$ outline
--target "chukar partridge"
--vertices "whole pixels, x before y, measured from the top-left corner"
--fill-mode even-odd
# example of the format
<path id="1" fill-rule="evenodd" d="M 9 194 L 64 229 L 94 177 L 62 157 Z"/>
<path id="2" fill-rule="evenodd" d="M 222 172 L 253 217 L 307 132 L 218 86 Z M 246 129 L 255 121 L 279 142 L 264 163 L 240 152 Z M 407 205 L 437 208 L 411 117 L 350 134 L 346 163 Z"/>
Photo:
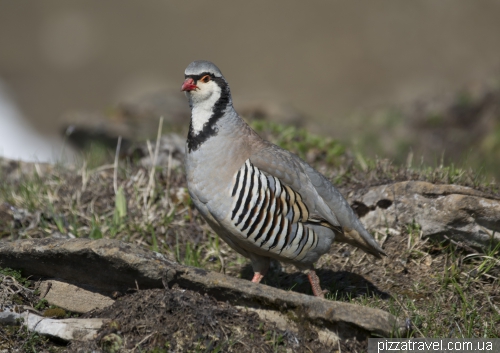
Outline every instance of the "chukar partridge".
<path id="1" fill-rule="evenodd" d="M 185 69 L 185 79 L 181 90 L 186 92 L 191 110 L 191 119 L 186 146 L 185 166 L 189 193 L 196 207 L 216 233 L 236 251 L 251 260 L 254 273 L 253 282 L 260 282 L 268 269 L 271 258 L 294 265 L 302 271 L 307 271 L 314 295 L 324 297 L 323 292 L 313 266 L 320 256 L 328 252 L 334 239 L 354 245 L 377 257 L 386 254 L 362 225 L 343 196 L 325 177 L 296 155 L 260 138 L 240 117 L 233 107 L 229 86 L 221 72 L 213 63 L 206 61 L 194 61 Z"/>

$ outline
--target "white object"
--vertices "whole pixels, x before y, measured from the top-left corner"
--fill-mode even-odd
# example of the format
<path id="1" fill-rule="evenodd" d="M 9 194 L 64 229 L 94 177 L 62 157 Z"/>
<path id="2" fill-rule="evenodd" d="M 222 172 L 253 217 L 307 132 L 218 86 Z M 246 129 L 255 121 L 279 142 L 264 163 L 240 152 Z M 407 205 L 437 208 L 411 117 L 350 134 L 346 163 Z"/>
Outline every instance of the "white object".
<path id="1" fill-rule="evenodd" d="M 64 142 L 61 138 L 57 137 L 50 138 L 42 136 L 25 120 L 21 112 L 10 95 L 5 85 L 0 80 L 0 157 L 28 162 L 46 162 L 50 163 L 71 161 L 74 157 L 74 153 Z"/>
<path id="2" fill-rule="evenodd" d="M 10 311 L 0 312 L 0 323 L 6 325 L 16 325 L 21 318 L 23 320 L 23 324 L 29 331 L 36 332 L 42 335 L 56 337 L 65 341 L 73 341 L 71 340 L 85 341 L 94 339 L 98 331 L 106 320 L 97 318 L 85 319 L 72 318 L 66 319 L 56 319 L 46 318 L 26 311 L 22 313 L 17 313 Z"/>

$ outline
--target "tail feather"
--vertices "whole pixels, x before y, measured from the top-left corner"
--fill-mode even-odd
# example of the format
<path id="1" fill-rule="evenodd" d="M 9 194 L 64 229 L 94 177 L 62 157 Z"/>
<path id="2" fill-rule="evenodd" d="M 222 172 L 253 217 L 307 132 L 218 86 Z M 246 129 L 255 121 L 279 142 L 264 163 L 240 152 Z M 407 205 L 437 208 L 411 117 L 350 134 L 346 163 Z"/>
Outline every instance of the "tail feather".
<path id="1" fill-rule="evenodd" d="M 334 226 L 326 222 L 321 222 L 320 224 L 331 229 L 335 231 L 336 235 L 336 240 L 341 242 L 346 243 L 361 249 L 366 252 L 380 259 L 384 256 L 388 256 L 379 245 L 374 246 L 373 244 L 367 242 L 364 237 L 361 236 L 358 231 L 345 227 Z"/>

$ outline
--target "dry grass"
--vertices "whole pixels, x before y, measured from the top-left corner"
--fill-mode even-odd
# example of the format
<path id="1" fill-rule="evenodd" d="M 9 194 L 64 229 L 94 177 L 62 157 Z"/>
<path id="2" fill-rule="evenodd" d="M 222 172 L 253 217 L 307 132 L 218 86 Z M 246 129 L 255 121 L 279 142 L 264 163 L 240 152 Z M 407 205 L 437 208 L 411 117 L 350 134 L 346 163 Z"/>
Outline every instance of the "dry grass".
<path id="1" fill-rule="evenodd" d="M 89 168 L 90 162 L 76 169 L 54 168 L 40 168 L 19 175 L 4 168 L 0 170 L 0 178 L 5 181 L 0 186 L 0 240 L 13 240 L 26 238 L 65 237 L 112 238 L 132 243 L 163 254 L 182 263 L 245 278 L 251 278 L 250 262 L 234 252 L 207 226 L 191 203 L 186 190 L 185 177 L 181 168 L 172 168 L 170 164 L 148 170 L 129 160 L 123 160 L 118 163 Z M 451 243 L 434 243 L 422 238 L 418 224 L 400 224 L 398 229 L 388 229 L 377 235 L 389 256 L 380 262 L 346 245 L 335 244 L 329 254 L 322 257 L 317 265 L 323 286 L 330 290 L 329 299 L 347 301 L 385 309 L 400 317 L 406 318 L 415 335 L 430 337 L 500 337 L 500 274 L 499 247 L 487 249 L 482 253 L 472 253 Z M 267 136 L 286 147 L 296 151 L 322 171 L 344 190 L 400 180 L 425 180 L 437 183 L 453 183 L 471 186 L 498 196 L 497 184 L 488 182 L 470 170 L 446 166 L 431 168 L 421 165 L 415 167 L 409 158 L 407 166 L 394 166 L 384 161 L 369 161 L 358 155 L 351 155 L 334 141 L 324 141 L 295 130 L 287 131 L 270 129 Z M 264 280 L 267 284 L 288 290 L 310 293 L 306 277 L 293 268 L 285 267 L 271 272 Z"/>

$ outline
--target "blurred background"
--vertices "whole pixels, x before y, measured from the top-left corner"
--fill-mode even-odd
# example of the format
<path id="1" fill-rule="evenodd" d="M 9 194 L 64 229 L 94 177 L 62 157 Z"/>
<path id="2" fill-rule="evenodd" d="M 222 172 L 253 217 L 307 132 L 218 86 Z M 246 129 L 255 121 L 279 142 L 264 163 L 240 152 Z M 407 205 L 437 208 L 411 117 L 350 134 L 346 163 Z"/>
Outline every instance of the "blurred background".
<path id="1" fill-rule="evenodd" d="M 227 0 L 201 1 L 120 0 L 36 1 L 27 2 L 0 0 L 0 105 L 0 153 L 15 158 L 21 157 L 21 148 L 28 151 L 22 155 L 32 156 L 35 148 L 39 159 L 50 159 L 71 151 L 63 136 L 81 130 L 93 130 L 96 135 L 112 133 L 139 138 L 155 136 L 159 113 L 165 116 L 167 129 L 188 125 L 187 103 L 179 90 L 185 67 L 193 60 L 210 59 L 221 69 L 231 86 L 235 107 L 249 119 L 264 118 L 287 124 L 300 125 L 320 135 L 334 138 L 370 157 L 388 158 L 404 163 L 409 153 L 429 164 L 444 162 L 470 165 L 500 177 L 497 166 L 500 155 L 500 2 L 457 0 L 402 2 L 397 0 L 369 1 L 297 1 L 293 0 L 237 2 Z M 73 149 L 83 146 L 83 141 L 75 141 Z"/>

